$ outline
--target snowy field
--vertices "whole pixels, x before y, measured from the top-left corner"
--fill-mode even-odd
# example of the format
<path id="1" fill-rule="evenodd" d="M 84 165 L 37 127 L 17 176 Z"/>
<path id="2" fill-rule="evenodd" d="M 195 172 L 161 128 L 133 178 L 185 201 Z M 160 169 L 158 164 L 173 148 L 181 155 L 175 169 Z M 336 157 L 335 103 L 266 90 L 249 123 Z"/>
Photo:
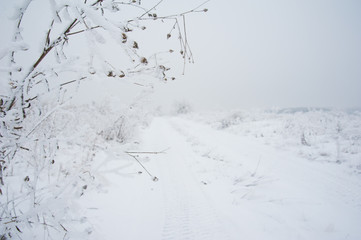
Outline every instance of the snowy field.
<path id="1" fill-rule="evenodd" d="M 0 3 L 0 142 L 0 240 L 328 240 L 361 240 L 361 72 L 360 23 L 361 1 L 250 1 L 227 2 L 203 0 L 166 1 L 64 0 L 5 0 Z M 328 106 L 336 108 L 359 108 L 351 110 L 293 108 L 288 109 L 236 110 L 231 109 L 254 106 Z M 211 112 L 192 112 L 188 102 L 197 109 L 225 109 Z"/>
<path id="2" fill-rule="evenodd" d="M 149 120 L 142 123 L 137 135 L 130 137 L 131 141 L 121 144 L 112 140 L 100 146 L 95 144 L 93 173 L 97 173 L 98 188 L 89 192 L 79 199 L 79 210 L 84 211 L 90 223 L 88 230 L 91 239 L 121 240 L 174 240 L 267 239 L 288 240 L 292 239 L 319 240 L 361 239 L 361 113 L 357 111 L 350 112 L 325 110 L 289 109 L 285 110 L 197 113 L 175 116 L 141 117 Z"/>

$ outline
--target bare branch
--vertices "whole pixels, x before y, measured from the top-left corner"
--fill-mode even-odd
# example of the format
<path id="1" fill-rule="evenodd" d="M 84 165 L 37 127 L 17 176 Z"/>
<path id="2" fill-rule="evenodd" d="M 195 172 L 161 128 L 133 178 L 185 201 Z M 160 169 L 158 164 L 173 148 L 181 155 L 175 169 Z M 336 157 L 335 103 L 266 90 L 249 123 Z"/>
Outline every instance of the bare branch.
<path id="1" fill-rule="evenodd" d="M 61 84 L 58 86 L 62 86 L 61 87 L 69 84 L 72 83 L 82 80 L 86 79 L 86 77 L 81 77 L 83 78 L 72 80 Z"/>
<path id="2" fill-rule="evenodd" d="M 1 115 L 7 115 L 2 118 L 0 136 L 8 138 L 5 145 L 0 137 L 0 193 L 6 196 L 6 202 L 0 205 L 0 223 L 12 223 L 11 232 L 15 237 L 19 237 L 24 229 L 24 224 L 35 225 L 43 224 L 45 237 L 51 238 L 49 229 L 65 233 L 64 238 L 73 230 L 65 228 L 67 222 L 56 222 L 59 218 L 51 214 L 45 215 L 38 211 L 49 197 L 48 193 L 56 188 L 59 193 L 54 199 L 59 200 L 59 194 L 65 195 L 66 189 L 79 193 L 78 187 L 83 186 L 82 194 L 89 181 L 88 172 L 93 181 L 92 166 L 95 152 L 94 148 L 83 157 L 71 159 L 61 158 L 61 164 L 52 165 L 60 159 L 55 157 L 60 145 L 57 134 L 60 129 L 71 120 L 61 114 L 74 114 L 63 107 L 68 101 L 64 100 L 68 95 L 69 85 L 79 83 L 89 76 L 87 72 L 83 75 L 77 71 L 86 71 L 82 61 L 79 67 L 69 68 L 63 60 L 72 57 L 83 61 L 85 57 L 74 54 L 67 56 L 65 47 L 69 42 L 70 36 L 77 35 L 100 28 L 106 32 L 118 42 L 125 53 L 122 57 L 129 55 L 130 61 L 123 66 L 117 66 L 123 61 L 117 61 L 110 63 L 102 55 L 101 49 L 91 52 L 87 62 L 93 69 L 89 69 L 89 74 L 96 74 L 98 65 L 112 71 L 112 76 L 121 78 L 127 76 L 131 77 L 144 74 L 151 74 L 160 79 L 167 80 L 167 72 L 170 68 L 164 66 L 163 59 L 158 58 L 158 53 L 145 56 L 139 52 L 138 40 L 132 39 L 132 28 L 146 30 L 139 24 L 139 20 L 169 20 L 173 26 L 169 33 L 170 38 L 173 31 L 179 33 L 181 54 L 184 58 L 184 74 L 186 61 L 193 58 L 188 39 L 185 14 L 206 11 L 200 9 L 206 2 L 189 11 L 178 14 L 163 16 L 157 16 L 155 12 L 165 0 L 157 0 L 155 5 L 149 9 L 144 8 L 135 1 L 120 2 L 112 0 L 82 0 L 75 3 L 71 1 L 60 1 L 50 0 L 50 7 L 53 14 L 40 37 L 43 41 L 43 48 L 33 60 L 27 63 L 28 56 L 24 56 L 24 61 L 18 61 L 18 51 L 23 50 L 16 46 L 8 51 L 10 64 L 8 81 L 12 88 L 8 95 L 1 97 Z M 27 8 L 35 0 L 23 0 L 26 4 L 19 10 L 14 25 L 16 32 L 14 36 L 14 41 L 27 40 L 22 38 L 22 28 L 35 27 L 24 22 L 31 15 L 32 8 Z M 155 182 L 159 179 L 147 170 L 143 161 L 142 156 L 161 154 L 166 153 L 166 149 L 161 151 L 129 151 L 125 152 L 139 164 Z M 113 21 L 107 16 L 128 7 L 124 5 L 140 9 L 134 18 Z M 15 176 L 24 181 L 20 192 L 9 188 L 8 176 Z M 22 202 L 32 204 L 40 207 L 35 207 L 30 216 L 23 212 Z M 59 186 L 47 185 L 44 189 L 38 181 L 47 175 L 49 183 L 55 183 Z M 147 88 L 153 88 L 151 84 L 134 80 L 130 83 Z M 50 51 L 54 53 L 54 58 L 59 63 L 54 66 L 46 66 L 54 63 L 48 60 Z M 133 127 L 133 122 L 126 120 L 121 126 L 126 128 Z M 86 185 L 72 184 L 72 181 L 83 181 Z M 80 168 L 69 170 L 75 163 Z M 53 98 L 48 98 L 52 93 L 57 93 Z M 122 34 L 127 34 L 126 39 L 122 38 Z M 98 42 L 89 40 L 93 44 Z M 22 62 L 26 64 L 18 67 Z M 59 117 L 53 116 L 59 113 Z M 79 51 L 84 52 L 82 47 Z M 78 146 L 76 142 L 73 146 Z"/>
<path id="3" fill-rule="evenodd" d="M 188 46 L 187 42 L 186 27 L 185 19 L 185 15 L 183 15 L 183 21 L 184 37 L 184 43 L 185 41 L 184 46 L 185 46 L 184 48 L 184 52 L 183 56 L 184 60 L 183 71 L 183 76 L 185 73 L 186 60 L 187 54 L 187 44 Z"/>
<path id="4" fill-rule="evenodd" d="M 167 153 L 165 152 L 171 148 L 167 148 L 161 151 L 143 151 L 135 152 L 127 151 L 124 153 L 131 154 L 162 154 Z"/>
<path id="5" fill-rule="evenodd" d="M 46 48 L 45 48 L 40 56 L 34 64 L 26 77 L 26 78 L 31 74 L 50 51 L 64 39 L 70 31 L 73 28 L 79 23 L 78 19 L 74 19 L 73 21 L 63 33 Z"/>
<path id="6" fill-rule="evenodd" d="M 49 46 L 50 42 L 50 35 L 54 22 L 54 20 L 52 20 L 51 24 L 48 30 L 46 38 L 46 46 Z"/>
<path id="7" fill-rule="evenodd" d="M 86 31 L 95 29 L 100 28 L 102 27 L 100 26 L 96 26 L 92 27 L 89 27 L 91 28 L 81 30 L 74 32 L 68 33 L 67 36 L 69 36 L 81 33 Z"/>
<path id="8" fill-rule="evenodd" d="M 209 2 L 211 0 L 208 0 L 206 1 L 195 8 L 194 8 L 191 10 L 186 11 L 178 14 L 174 14 L 165 16 L 157 16 L 157 19 L 172 19 L 176 17 L 183 17 L 181 16 L 189 14 L 191 13 L 195 13 L 206 12 L 209 10 L 207 9 L 198 10 L 199 8 Z M 153 20 L 154 18 L 155 17 L 151 17 L 143 18 L 145 14 L 144 14 L 140 16 L 142 17 L 137 18 L 137 20 Z M 134 20 L 129 20 L 132 21 Z"/>
<path id="9" fill-rule="evenodd" d="M 152 180 L 156 182 L 157 181 L 159 180 L 157 177 L 152 175 L 145 167 L 138 159 L 136 156 L 126 152 L 129 156 L 133 157 L 138 163 L 147 173 L 152 179 Z"/>
<path id="10" fill-rule="evenodd" d="M 159 2 L 150 9 L 144 13 L 138 18 L 140 19 L 141 18 L 153 10 L 164 1 L 162 0 L 159 1 Z"/>

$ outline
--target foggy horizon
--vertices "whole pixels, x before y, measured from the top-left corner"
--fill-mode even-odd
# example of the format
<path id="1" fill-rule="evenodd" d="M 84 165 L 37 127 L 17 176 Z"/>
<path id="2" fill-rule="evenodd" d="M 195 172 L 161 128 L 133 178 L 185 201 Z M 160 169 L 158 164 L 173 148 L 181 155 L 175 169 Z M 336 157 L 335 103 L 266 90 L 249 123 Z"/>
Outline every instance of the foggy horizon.
<path id="1" fill-rule="evenodd" d="M 209 11 L 204 14 L 196 14 L 187 18 L 189 42 L 195 58 L 195 64 L 186 65 L 186 74 L 175 82 L 167 85 L 158 93 L 158 98 L 163 100 L 171 98 L 186 102 L 200 109 L 293 107 L 350 108 L 361 108 L 361 1 L 328 1 L 324 0 L 291 2 L 282 0 L 272 1 L 231 1 L 226 3 L 213 0 L 204 5 Z M 185 1 L 174 5 L 187 5 L 191 8 L 201 2 Z M 167 1 L 162 4 L 173 6 L 173 1 Z"/>
<path id="2" fill-rule="evenodd" d="M 183 67 L 183 59 L 179 56 L 168 59 L 174 69 L 176 80 L 165 84 L 156 84 L 154 93 L 151 99 L 156 104 L 167 106 L 179 101 L 188 103 L 198 110 L 206 110 L 248 108 L 285 108 L 294 107 L 327 108 L 361 108 L 361 2 L 354 0 L 341 1 L 311 0 L 291 2 L 283 0 L 270 1 L 229 1 L 225 3 L 218 0 L 204 1 L 184 1 L 168 0 L 162 2 L 157 8 L 160 14 L 169 14 L 186 11 L 205 3 L 202 7 L 209 10 L 204 13 L 194 13 L 186 16 L 187 35 L 194 58 L 195 64 L 186 64 L 185 75 L 182 75 Z M 163 47 L 163 41 L 172 41 L 177 52 L 177 35 L 168 40 L 164 34 L 157 36 L 166 25 L 156 25 L 149 31 L 152 38 L 139 37 L 141 47 L 151 52 Z M 1 40 L 2 48 L 6 48 L 11 35 L 12 26 L 6 22 L 11 16 L 12 9 L 7 9 L 5 4 L 1 12 L 2 28 L 6 33 Z M 40 23 L 38 17 L 33 19 L 36 24 Z M 119 93 L 126 94 L 121 88 L 118 88 Z M 113 49 L 110 44 L 108 49 L 111 54 Z M 116 60 L 117 55 L 112 56 L 107 56 Z M 72 44 L 78 44 L 74 40 Z"/>

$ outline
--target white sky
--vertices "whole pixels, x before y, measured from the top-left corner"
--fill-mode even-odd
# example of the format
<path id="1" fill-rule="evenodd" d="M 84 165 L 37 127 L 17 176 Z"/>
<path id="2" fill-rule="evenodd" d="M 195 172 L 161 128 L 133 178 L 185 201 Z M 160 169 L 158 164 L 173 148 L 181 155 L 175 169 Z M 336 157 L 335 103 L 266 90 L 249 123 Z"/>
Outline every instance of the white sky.
<path id="1" fill-rule="evenodd" d="M 212 0 L 205 6 L 210 10 L 205 14 L 194 15 L 188 18 L 189 39 L 197 64 L 188 67 L 186 76 L 171 86 L 163 89 L 164 96 L 169 97 L 165 92 L 171 91 L 171 97 L 176 95 L 197 107 L 208 108 L 263 107 L 361 107 L 361 1 L 357 0 L 233 0 L 226 1 Z M 201 1 L 182 1 L 182 5 L 196 6 Z M 173 6 L 174 0 L 164 1 Z"/>
<path id="2" fill-rule="evenodd" d="M 226 1 L 212 0 L 203 7 L 210 9 L 207 13 L 194 14 L 187 16 L 187 34 L 196 61 L 194 65 L 187 65 L 186 75 L 169 84 L 159 85 L 154 99 L 159 103 L 171 103 L 175 100 L 185 101 L 199 109 L 258 107 L 361 107 L 361 0 L 230 0 Z M 158 8 L 159 12 L 175 13 L 191 9 L 205 1 L 198 0 L 165 0 Z M 9 27 L 3 23 L 8 14 L 5 8 L 0 9 L 1 28 L 6 31 Z M 158 44 L 144 39 L 139 46 L 151 47 Z M 182 66 L 182 59 L 178 59 L 178 73 L 181 74 Z M 6 42 L 7 34 L 2 34 L 0 44 Z M 6 0 L 0 0 L 1 7 L 6 6 Z M 166 29 L 159 37 L 165 40 Z M 149 29 L 158 35 L 158 29 Z"/>

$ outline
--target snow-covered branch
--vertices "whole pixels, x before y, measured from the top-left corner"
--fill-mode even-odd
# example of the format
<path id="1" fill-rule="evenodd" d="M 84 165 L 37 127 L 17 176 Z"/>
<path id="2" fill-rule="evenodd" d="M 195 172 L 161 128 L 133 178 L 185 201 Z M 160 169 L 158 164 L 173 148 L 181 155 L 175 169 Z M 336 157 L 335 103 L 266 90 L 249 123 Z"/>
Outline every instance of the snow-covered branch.
<path id="1" fill-rule="evenodd" d="M 192 10 L 175 15 L 159 16 L 155 11 L 163 1 L 155 2 L 151 8 L 144 7 L 141 1 L 90 0 L 23 0 L 20 6 L 14 7 L 15 13 L 12 19 L 14 28 L 12 41 L 8 48 L 0 51 L 0 68 L 2 73 L 6 73 L 7 89 L 0 94 L 0 239 L 23 239 L 30 236 L 34 239 L 57 239 L 54 233 L 62 239 L 71 239 L 72 233 L 81 230 L 81 239 L 86 239 L 91 232 L 91 227 L 71 205 L 94 185 L 95 180 L 92 168 L 96 148 L 74 142 L 75 137 L 62 141 L 59 135 L 64 135 L 62 127 L 77 119 L 67 110 L 69 100 L 81 83 L 90 79 L 119 78 L 138 85 L 149 86 L 134 81 L 136 75 L 150 76 L 148 82 L 154 81 L 155 77 L 163 81 L 175 78 L 168 75 L 171 67 L 157 57 L 159 54 L 155 48 L 152 54 L 145 54 L 135 32 L 147 31 L 146 27 L 139 22 L 170 21 L 176 22 L 171 31 L 164 29 L 165 35 L 169 39 L 173 30 L 178 32 L 180 39 L 180 54 L 186 60 L 192 57 L 186 34 L 185 19 L 186 14 L 207 11 L 199 10 L 200 6 Z M 104 142 L 114 138 L 121 144 L 127 141 L 132 127 L 136 124 L 126 118 L 117 116 L 108 129 L 96 129 L 90 139 L 95 143 L 100 135 Z M 57 155 L 62 146 L 79 148 L 80 156 L 59 159 Z M 116 61 L 109 59 L 110 55 L 105 53 L 111 47 L 113 55 L 122 51 Z M 123 15 L 125 9 L 134 15 Z M 129 155 L 142 164 L 130 151 Z M 170 54 L 173 50 L 161 54 Z"/>

